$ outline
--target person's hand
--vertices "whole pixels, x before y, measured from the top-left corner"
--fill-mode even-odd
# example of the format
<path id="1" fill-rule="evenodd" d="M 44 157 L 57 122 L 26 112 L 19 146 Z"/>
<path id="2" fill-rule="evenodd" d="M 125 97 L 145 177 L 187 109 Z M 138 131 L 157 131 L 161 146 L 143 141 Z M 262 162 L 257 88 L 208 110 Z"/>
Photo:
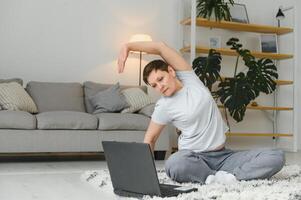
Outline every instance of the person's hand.
<path id="1" fill-rule="evenodd" d="M 122 73 L 124 69 L 125 65 L 125 63 L 127 59 L 129 52 L 128 46 L 126 44 L 121 48 L 118 58 L 118 73 Z"/>

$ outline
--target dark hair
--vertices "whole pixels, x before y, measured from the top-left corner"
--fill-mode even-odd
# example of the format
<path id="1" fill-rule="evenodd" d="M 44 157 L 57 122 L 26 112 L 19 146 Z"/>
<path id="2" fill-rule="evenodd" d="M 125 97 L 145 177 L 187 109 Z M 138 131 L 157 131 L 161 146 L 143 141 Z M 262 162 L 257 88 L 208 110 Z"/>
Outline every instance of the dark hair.
<path id="1" fill-rule="evenodd" d="M 147 80 L 150 73 L 154 70 L 156 71 L 159 70 L 168 72 L 168 64 L 164 61 L 160 59 L 156 60 L 154 60 L 147 64 L 144 69 L 143 72 L 143 81 L 147 84 L 149 85 L 148 80 Z"/>

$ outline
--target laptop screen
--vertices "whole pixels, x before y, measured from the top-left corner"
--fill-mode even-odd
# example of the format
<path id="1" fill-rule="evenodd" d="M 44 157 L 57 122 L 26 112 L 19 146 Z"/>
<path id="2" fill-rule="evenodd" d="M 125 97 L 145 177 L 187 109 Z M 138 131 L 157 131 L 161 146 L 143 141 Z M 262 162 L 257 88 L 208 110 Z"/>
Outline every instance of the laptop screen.
<path id="1" fill-rule="evenodd" d="M 143 194 L 147 194 L 160 195 L 160 188 L 155 166 L 150 148 L 148 144 L 143 143 L 125 142 L 120 142 L 104 141 L 102 142 L 106 159 L 108 166 L 114 190 L 126 191 L 131 192 Z"/>

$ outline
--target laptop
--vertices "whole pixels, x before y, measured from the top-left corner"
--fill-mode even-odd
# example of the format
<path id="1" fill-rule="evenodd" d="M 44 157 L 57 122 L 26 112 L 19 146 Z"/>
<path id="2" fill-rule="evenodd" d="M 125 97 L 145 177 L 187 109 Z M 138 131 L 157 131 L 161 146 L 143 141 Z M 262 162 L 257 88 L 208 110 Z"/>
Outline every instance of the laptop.
<path id="1" fill-rule="evenodd" d="M 154 161 L 152 154 L 151 149 L 149 145 L 145 143 L 124 142 L 108 141 L 103 141 L 102 143 L 112 183 L 114 189 L 114 193 L 120 196 L 141 198 L 145 195 L 155 196 L 166 197 L 176 196 L 182 193 L 186 193 L 194 191 L 197 191 L 197 188 L 193 188 L 189 186 L 180 186 L 174 185 L 160 184 L 158 179 Z"/>

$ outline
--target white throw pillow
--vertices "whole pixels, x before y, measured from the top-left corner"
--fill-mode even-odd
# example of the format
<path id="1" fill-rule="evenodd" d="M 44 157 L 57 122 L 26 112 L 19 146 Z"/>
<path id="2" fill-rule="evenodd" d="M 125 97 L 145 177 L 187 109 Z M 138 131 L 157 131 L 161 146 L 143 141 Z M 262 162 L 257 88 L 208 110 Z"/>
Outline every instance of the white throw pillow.
<path id="1" fill-rule="evenodd" d="M 129 88 L 122 91 L 120 92 L 125 96 L 127 103 L 131 106 L 121 111 L 121 113 L 132 113 L 139 110 L 145 106 L 152 103 L 151 100 L 151 98 L 143 91 L 139 88 Z"/>
<path id="2" fill-rule="evenodd" d="M 0 106 L 5 110 L 17 110 L 26 111 L 32 113 L 37 113 L 38 111 L 37 107 L 32 99 L 24 89 L 21 85 L 15 82 L 10 82 L 12 83 L 1 83 L 0 86 Z"/>

